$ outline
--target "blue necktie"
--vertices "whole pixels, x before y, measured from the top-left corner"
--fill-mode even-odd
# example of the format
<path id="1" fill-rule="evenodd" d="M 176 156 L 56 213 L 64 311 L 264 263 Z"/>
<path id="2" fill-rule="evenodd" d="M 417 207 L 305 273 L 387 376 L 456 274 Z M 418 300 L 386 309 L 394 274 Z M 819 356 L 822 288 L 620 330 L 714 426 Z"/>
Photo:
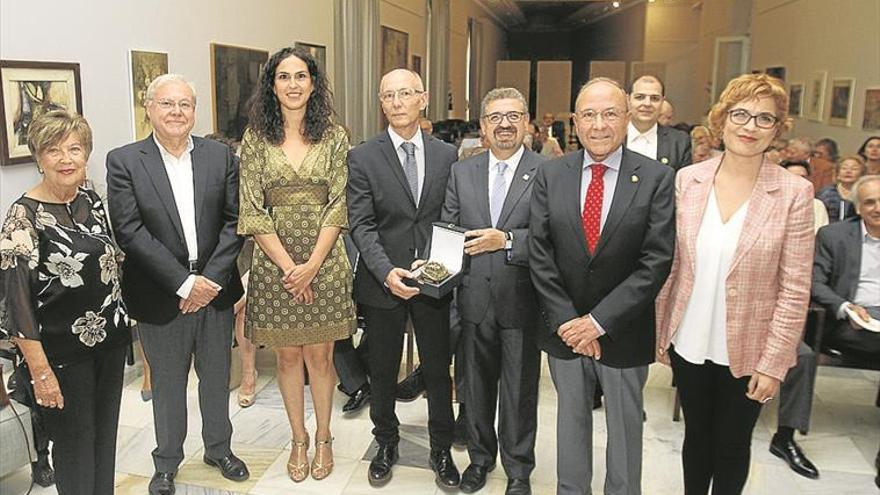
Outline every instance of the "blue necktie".
<path id="1" fill-rule="evenodd" d="M 405 175 L 411 191 L 414 202 L 418 207 L 418 172 L 415 154 L 415 145 L 410 142 L 404 142 L 400 145 L 405 153 L 405 158 L 403 166 Z"/>
<path id="2" fill-rule="evenodd" d="M 496 163 L 496 172 L 493 179 L 490 195 L 490 213 L 492 225 L 496 227 L 503 207 L 506 196 L 506 182 L 505 175 L 508 165 L 503 162 Z"/>

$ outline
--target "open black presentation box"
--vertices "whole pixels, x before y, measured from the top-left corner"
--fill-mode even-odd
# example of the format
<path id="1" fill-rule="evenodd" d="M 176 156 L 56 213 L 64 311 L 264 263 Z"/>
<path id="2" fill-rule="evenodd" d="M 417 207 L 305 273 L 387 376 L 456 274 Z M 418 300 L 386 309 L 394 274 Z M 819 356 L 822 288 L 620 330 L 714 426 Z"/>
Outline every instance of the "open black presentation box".
<path id="1" fill-rule="evenodd" d="M 430 297 L 439 299 L 444 297 L 460 284 L 464 272 L 468 267 L 470 257 L 465 254 L 464 247 L 466 240 L 465 233 L 467 229 L 449 223 L 435 222 L 432 226 L 432 232 L 429 261 L 441 262 L 448 270 L 451 275 L 438 284 L 427 281 L 422 281 L 415 279 L 404 279 L 405 283 L 410 286 L 419 288 L 421 293 Z M 412 272 L 416 278 L 422 273 L 422 266 Z"/>

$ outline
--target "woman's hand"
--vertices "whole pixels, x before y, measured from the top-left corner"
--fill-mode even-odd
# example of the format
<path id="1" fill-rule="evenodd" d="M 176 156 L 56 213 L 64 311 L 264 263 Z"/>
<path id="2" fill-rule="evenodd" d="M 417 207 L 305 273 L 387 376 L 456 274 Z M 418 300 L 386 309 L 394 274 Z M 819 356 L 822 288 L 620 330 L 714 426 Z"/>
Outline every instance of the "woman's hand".
<path id="1" fill-rule="evenodd" d="M 775 378 L 756 372 L 752 376 L 749 382 L 746 396 L 750 399 L 762 403 L 768 402 L 776 396 L 779 390 L 781 381 Z"/>
<path id="2" fill-rule="evenodd" d="M 47 367 L 36 370 L 31 369 L 31 381 L 34 391 L 37 404 L 42 407 L 51 408 L 63 409 L 64 405 L 64 399 L 60 389 L 60 386 L 52 369 Z"/>
<path id="3" fill-rule="evenodd" d="M 310 287 L 318 273 L 320 265 L 309 262 L 297 265 L 291 269 L 285 272 L 284 281 L 285 289 L 292 293 L 295 297 L 300 295 L 304 292 L 306 288 Z"/>

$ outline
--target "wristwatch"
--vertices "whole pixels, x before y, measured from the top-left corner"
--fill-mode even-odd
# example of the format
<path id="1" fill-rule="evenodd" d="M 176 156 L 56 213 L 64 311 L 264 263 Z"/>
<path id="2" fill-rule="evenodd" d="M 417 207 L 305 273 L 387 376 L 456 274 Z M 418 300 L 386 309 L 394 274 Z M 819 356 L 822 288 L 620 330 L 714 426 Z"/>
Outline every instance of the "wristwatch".
<path id="1" fill-rule="evenodd" d="M 512 250 L 513 244 L 513 233 L 509 231 L 505 232 L 506 240 L 504 248 L 506 250 Z"/>

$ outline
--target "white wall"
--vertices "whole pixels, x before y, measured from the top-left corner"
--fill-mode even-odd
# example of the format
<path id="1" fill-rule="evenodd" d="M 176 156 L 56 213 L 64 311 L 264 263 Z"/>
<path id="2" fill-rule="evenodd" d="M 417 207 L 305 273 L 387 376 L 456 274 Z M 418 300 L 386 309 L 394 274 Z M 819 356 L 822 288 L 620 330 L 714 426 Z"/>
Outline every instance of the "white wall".
<path id="1" fill-rule="evenodd" d="M 212 131 L 213 113 L 211 99 L 210 43 L 215 42 L 274 51 L 297 40 L 327 46 L 327 67 L 333 76 L 333 17 L 331 0 L 263 0 L 249 4 L 234 0 L 156 0 L 138 3 L 126 0 L 43 0 L 39 5 L 40 14 L 34 17 L 34 3 L 23 0 L 3 0 L 0 4 L 0 59 L 75 62 L 80 64 L 84 114 L 94 130 L 94 150 L 89 161 L 88 175 L 101 189 L 105 181 L 105 155 L 109 150 L 132 141 L 128 52 L 131 48 L 169 52 L 169 71 L 183 73 L 194 82 L 198 95 L 195 134 L 202 135 Z M 3 215 L 11 202 L 40 180 L 33 163 L 0 167 L 0 207 Z"/>

